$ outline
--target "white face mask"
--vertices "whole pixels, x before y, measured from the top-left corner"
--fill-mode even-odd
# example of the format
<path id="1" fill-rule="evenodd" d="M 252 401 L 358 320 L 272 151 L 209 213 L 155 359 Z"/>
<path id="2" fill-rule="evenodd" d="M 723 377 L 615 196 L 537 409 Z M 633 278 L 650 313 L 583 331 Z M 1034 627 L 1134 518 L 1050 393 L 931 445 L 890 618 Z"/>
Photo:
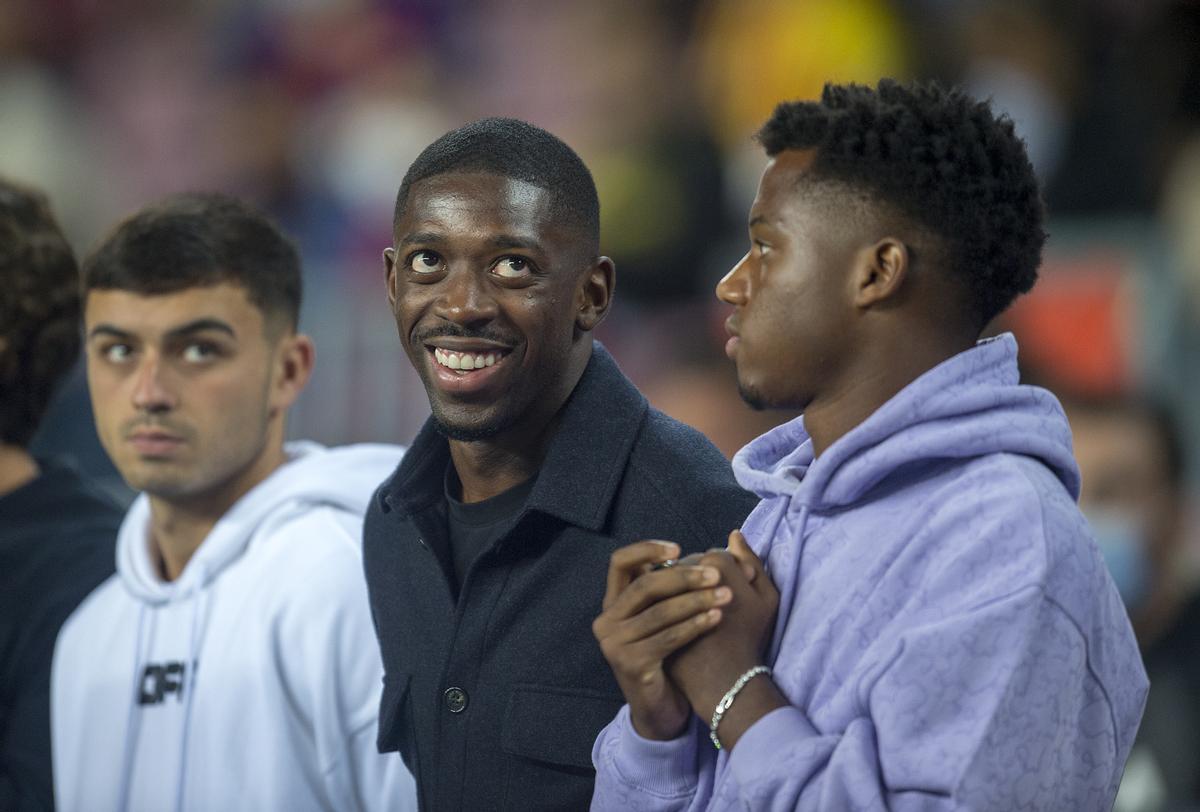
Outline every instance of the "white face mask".
<path id="1" fill-rule="evenodd" d="M 1150 566 L 1146 549 L 1146 534 L 1143 522 L 1135 515 L 1123 510 L 1110 508 L 1094 508 L 1084 512 L 1101 553 L 1128 611 L 1133 613 L 1145 603 L 1150 591 Z"/>

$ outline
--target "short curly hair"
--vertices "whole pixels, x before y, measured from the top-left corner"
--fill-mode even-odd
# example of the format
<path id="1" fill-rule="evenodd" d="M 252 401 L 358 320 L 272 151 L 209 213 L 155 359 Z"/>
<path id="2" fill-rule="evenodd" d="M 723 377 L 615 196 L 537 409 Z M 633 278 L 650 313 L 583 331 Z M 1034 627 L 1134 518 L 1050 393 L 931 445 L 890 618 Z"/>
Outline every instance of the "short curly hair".
<path id="1" fill-rule="evenodd" d="M 76 258 L 51 211 L 47 199 L 41 193 L 0 178 L 0 442 L 25 448 L 29 443 L 57 387 L 77 359 L 80 347 L 80 320 L 81 308 Z"/>
<path id="2" fill-rule="evenodd" d="M 770 157 L 790 149 L 816 149 L 809 175 L 814 179 L 842 184 L 892 208 L 902 216 L 940 238 L 951 264 L 967 291 L 977 324 L 980 329 L 1035 284 L 1046 234 L 1043 229 L 1044 210 L 1035 173 L 1010 118 L 995 113 L 988 102 L 972 99 L 960 90 L 923 82 L 904 84 L 884 78 L 876 88 L 853 84 L 826 84 L 819 102 L 803 101 L 781 103 L 756 136 Z"/>
<path id="3" fill-rule="evenodd" d="M 484 172 L 528 183 L 551 192 L 554 215 L 562 221 L 580 229 L 588 253 L 595 255 L 599 252 L 600 204 L 592 175 L 578 154 L 562 140 L 545 130 L 518 119 L 494 117 L 473 122 L 444 134 L 424 149 L 406 172 L 397 195 L 393 224 L 398 224 L 404 213 L 412 185 L 429 177 L 459 172 Z"/>

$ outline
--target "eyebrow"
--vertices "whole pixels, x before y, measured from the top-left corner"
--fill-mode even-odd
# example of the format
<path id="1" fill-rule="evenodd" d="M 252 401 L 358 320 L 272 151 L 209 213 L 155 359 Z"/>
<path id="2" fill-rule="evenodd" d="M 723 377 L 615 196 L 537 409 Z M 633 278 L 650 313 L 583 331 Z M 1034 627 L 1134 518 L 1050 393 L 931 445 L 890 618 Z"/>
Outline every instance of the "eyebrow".
<path id="1" fill-rule="evenodd" d="M 752 227 L 756 225 L 766 224 L 767 220 L 764 216 L 760 214 L 750 219 L 748 223 L 748 227 Z"/>
<path id="2" fill-rule="evenodd" d="M 540 243 L 533 239 L 513 236 L 509 235 L 499 235 L 490 241 L 492 246 L 499 249 L 522 249 L 534 252 L 541 252 L 541 247 Z"/>
<path id="3" fill-rule="evenodd" d="M 535 239 L 506 234 L 493 236 L 488 242 L 489 246 L 494 249 L 521 249 L 533 252 L 542 252 L 542 245 Z M 438 245 L 445 241 L 444 235 L 432 232 L 414 232 L 403 237 L 397 244 L 397 248 L 415 244 Z"/>
<path id="4" fill-rule="evenodd" d="M 164 336 L 168 339 L 174 339 L 205 331 L 216 331 L 225 333 L 234 338 L 238 337 L 236 331 L 227 322 L 214 318 L 199 318 L 168 331 Z M 134 334 L 113 325 L 102 323 L 93 328 L 88 335 L 89 340 L 102 336 L 109 336 L 122 339 L 134 338 Z"/>
<path id="5" fill-rule="evenodd" d="M 407 235 L 397 243 L 397 247 L 400 247 L 417 243 L 434 244 L 440 243 L 442 239 L 441 235 L 431 232 L 416 232 Z"/>

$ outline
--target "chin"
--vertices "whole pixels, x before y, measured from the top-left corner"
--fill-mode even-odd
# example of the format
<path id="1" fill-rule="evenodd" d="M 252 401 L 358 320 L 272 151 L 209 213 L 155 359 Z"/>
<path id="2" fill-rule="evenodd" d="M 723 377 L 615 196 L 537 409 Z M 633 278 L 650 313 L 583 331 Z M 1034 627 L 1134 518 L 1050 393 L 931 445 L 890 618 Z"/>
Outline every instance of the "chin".
<path id="1" fill-rule="evenodd" d="M 433 404 L 432 415 L 437 430 L 448 439 L 463 442 L 476 442 L 491 439 L 506 429 L 513 421 L 492 415 L 482 416 L 467 414 L 448 414 L 446 410 Z"/>
<path id="2" fill-rule="evenodd" d="M 753 409 L 757 411 L 762 411 L 772 406 L 757 389 L 749 385 L 739 382 L 738 387 L 739 394 L 745 403 L 746 403 Z"/>
<path id="3" fill-rule="evenodd" d="M 463 442 L 476 442 L 486 440 L 494 437 L 501 431 L 500 427 L 491 425 L 475 426 L 464 426 L 448 423 L 435 417 L 435 424 L 438 431 L 448 439 Z"/>

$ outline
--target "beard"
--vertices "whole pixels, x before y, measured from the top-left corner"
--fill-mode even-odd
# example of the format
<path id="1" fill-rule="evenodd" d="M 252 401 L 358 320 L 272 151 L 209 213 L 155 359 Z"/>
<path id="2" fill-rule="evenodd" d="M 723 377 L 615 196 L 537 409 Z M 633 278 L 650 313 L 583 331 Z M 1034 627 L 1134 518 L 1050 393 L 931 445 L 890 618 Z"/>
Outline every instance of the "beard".
<path id="1" fill-rule="evenodd" d="M 460 420 L 453 420 L 437 402 L 431 398 L 431 416 L 438 432 L 448 439 L 461 442 L 479 442 L 494 438 L 513 425 L 516 421 L 515 417 L 510 415 L 495 416 L 490 422 L 480 423 L 464 423 Z"/>
<path id="2" fill-rule="evenodd" d="M 772 406 L 763 397 L 761 394 L 749 387 L 738 382 L 738 392 L 743 401 L 756 411 L 763 411 Z"/>
<path id="3" fill-rule="evenodd" d="M 446 422 L 435 413 L 433 417 L 435 426 L 439 433 L 448 439 L 461 442 L 477 442 L 491 439 L 500 433 L 504 427 L 500 425 L 471 426 L 469 427 L 452 425 Z"/>

